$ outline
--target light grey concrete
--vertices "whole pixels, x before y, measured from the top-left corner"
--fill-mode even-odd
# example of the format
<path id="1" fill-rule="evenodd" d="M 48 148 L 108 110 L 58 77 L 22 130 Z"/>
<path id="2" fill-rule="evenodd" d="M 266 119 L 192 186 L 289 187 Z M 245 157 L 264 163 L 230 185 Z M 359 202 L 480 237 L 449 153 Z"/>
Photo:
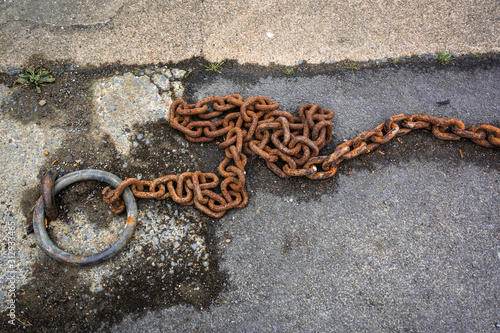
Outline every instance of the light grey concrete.
<path id="1" fill-rule="evenodd" d="M 95 1 L 70 1 L 27 0 L 23 1 L 4 1 L 0 6 L 0 67 L 23 67 L 32 54 L 40 53 L 51 59 L 66 59 L 80 65 L 97 65 L 105 63 L 142 64 L 177 61 L 197 56 L 205 57 L 211 61 L 234 59 L 242 63 L 295 65 L 299 61 L 318 63 L 349 59 L 361 61 L 448 51 L 455 54 L 500 51 L 500 42 L 498 29 L 499 5 L 494 1 L 449 0 L 373 1 L 271 1 L 263 0 L 243 1 L 239 0 L 209 1 L 196 0 L 182 1 L 139 1 L 135 0 Z"/>

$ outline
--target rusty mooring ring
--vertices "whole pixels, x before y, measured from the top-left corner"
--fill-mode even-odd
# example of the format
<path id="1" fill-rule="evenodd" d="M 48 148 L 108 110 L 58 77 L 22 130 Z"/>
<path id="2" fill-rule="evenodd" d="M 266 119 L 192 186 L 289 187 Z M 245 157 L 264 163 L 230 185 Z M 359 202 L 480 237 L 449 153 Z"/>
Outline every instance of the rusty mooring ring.
<path id="1" fill-rule="evenodd" d="M 38 199 L 37 204 L 34 210 L 33 225 L 36 239 L 39 245 L 47 255 L 57 261 L 68 264 L 75 265 L 86 265 L 101 262 L 115 255 L 125 247 L 132 235 L 137 224 L 137 214 L 138 216 L 136 201 L 131 191 L 128 187 L 123 193 L 124 200 L 127 212 L 127 219 L 126 226 L 117 241 L 108 248 L 99 253 L 86 256 L 71 254 L 59 248 L 51 241 L 46 230 L 44 207 L 42 196 Z M 66 175 L 57 180 L 54 185 L 53 194 L 55 195 L 68 186 L 79 181 L 90 180 L 95 180 L 105 182 L 116 188 L 123 180 L 108 172 L 100 170 L 88 169 L 74 172 Z"/>

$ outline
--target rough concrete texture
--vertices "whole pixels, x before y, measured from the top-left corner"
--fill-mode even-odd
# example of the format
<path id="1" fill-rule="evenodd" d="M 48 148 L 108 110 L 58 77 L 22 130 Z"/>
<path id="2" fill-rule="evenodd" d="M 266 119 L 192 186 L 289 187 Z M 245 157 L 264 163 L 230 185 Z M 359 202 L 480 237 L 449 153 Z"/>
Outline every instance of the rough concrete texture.
<path id="1" fill-rule="evenodd" d="M 14 21 L 42 23 L 48 25 L 70 26 L 73 25 L 93 25 L 109 21 L 114 16 L 123 4 L 123 0 L 111 0 L 104 3 L 94 0 L 87 1 L 75 0 L 37 1 L 38 2 L 24 1 L 17 1 L 7 0 L 1 5 L 2 9 L 0 13 L 0 25 Z"/>
<path id="2" fill-rule="evenodd" d="M 2 285 L 0 291 L 1 309 L 5 309 L 8 294 L 6 280 L 13 277 L 18 285 L 25 284 L 30 275 L 34 261 L 40 254 L 37 250 L 29 246 L 30 244 L 23 237 L 26 233 L 26 229 L 19 223 L 25 219 L 19 201 L 23 197 L 27 184 L 36 183 L 39 170 L 45 162 L 47 157 L 45 153 L 59 148 L 63 140 L 65 133 L 60 129 L 48 130 L 34 123 L 19 128 L 19 122 L 1 116 L 0 121 L 0 149 L 3 162 L 0 166 L 0 181 L 2 185 L 0 189 L 0 207 L 1 233 L 0 240 L 2 247 L 0 278 Z M 16 100 L 12 96 L 12 91 L 0 83 L 0 105 L 6 109 L 16 105 Z M 7 248 L 13 250 L 6 253 Z M 12 128 L 20 129 L 14 132 Z"/>
<path id="3" fill-rule="evenodd" d="M 79 82 L 70 89 L 63 78 L 50 87 L 44 86 L 40 96 L 28 87 L 0 85 L 0 145 L 3 161 L 0 166 L 2 186 L 0 193 L 1 234 L 2 254 L 0 258 L 1 274 L 0 298 L 2 318 L 6 318 L 14 294 L 32 294 L 36 303 L 39 284 L 44 278 L 48 266 L 37 273 L 38 263 L 48 259 L 37 246 L 32 234 L 27 234 L 33 197 L 39 196 L 38 186 L 40 173 L 49 167 L 64 173 L 71 169 L 90 168 L 102 168 L 112 164 L 132 176 L 140 179 L 145 169 L 136 168 L 131 164 L 146 165 L 139 155 L 144 149 L 153 155 L 159 155 L 151 149 L 157 146 L 165 157 L 160 166 L 155 164 L 155 170 L 187 168 L 181 161 L 188 161 L 191 168 L 200 168 L 185 142 L 165 142 L 160 130 L 152 133 L 146 128 L 139 128 L 165 119 L 168 105 L 159 105 L 162 93 L 167 99 L 173 94 L 178 96 L 184 89 L 181 81 L 186 71 L 177 68 L 169 69 L 152 67 L 101 78 L 87 82 Z M 119 286 L 132 275 L 143 274 L 152 267 L 156 272 L 139 278 L 140 288 L 149 288 L 156 297 L 175 299 L 171 292 L 173 279 L 180 279 L 185 299 L 192 297 L 185 293 L 206 294 L 207 272 L 212 264 L 205 241 L 202 222 L 207 219 L 195 211 L 172 206 L 169 202 L 150 202 L 147 209 L 141 209 L 138 219 L 142 221 L 134 234 L 135 243 L 106 263 L 74 270 L 68 265 L 50 271 L 63 278 L 57 283 L 54 276 L 42 284 L 66 285 L 61 295 L 51 293 L 49 308 L 58 303 L 77 299 L 94 300 L 97 293 L 109 295 L 109 290 L 120 290 Z M 104 250 L 115 242 L 125 223 L 125 217 L 115 217 L 101 200 L 102 185 L 88 187 L 84 185 L 66 190 L 59 209 L 59 218 L 49 222 L 49 235 L 56 245 L 72 253 L 86 255 Z M 178 90 L 164 91 L 151 82 L 151 77 L 158 74 L 175 80 Z M 20 300 L 16 305 L 16 317 L 29 328 L 33 310 L 25 309 Z M 56 104 L 57 99 L 50 91 L 66 91 L 70 105 L 47 109 L 48 105 Z M 127 293 L 118 295 L 113 304 L 132 306 Z M 30 103 L 33 98 L 46 98 L 43 108 L 38 102 L 33 111 Z M 100 165 L 87 165 L 92 159 L 93 155 L 104 163 Z M 1 331 L 17 327 L 2 321 Z M 67 143 L 72 147 L 62 155 L 57 154 Z M 197 300 L 198 306 L 209 306 L 209 302 Z M 83 287 L 85 291 L 73 294 L 73 290 Z M 34 305 L 33 299 L 23 304 L 29 307 Z M 87 312 L 86 316 L 97 313 L 97 308 Z M 107 107 L 107 114 L 103 120 L 103 107 Z M 81 99 L 75 102 L 74 95 L 80 95 Z M 151 178 L 150 173 L 144 173 L 145 177 Z M 71 126 L 65 122 L 69 117 Z M 110 130 L 104 135 L 101 130 Z M 81 89 L 88 96 L 82 96 Z M 106 87 L 106 97 L 102 91 Z M 67 80 L 74 82 L 74 77 Z M 152 282 L 155 287 L 148 287 Z"/>
<path id="4" fill-rule="evenodd" d="M 162 68 L 150 72 L 148 77 L 142 70 L 138 72 L 139 76 L 129 73 L 99 80 L 94 83 L 92 88 L 98 120 L 95 130 L 109 134 L 114 141 L 118 152 L 127 155 L 132 144 L 129 137 L 133 134 L 131 130 L 132 126 L 156 119 L 168 119 L 170 106 L 172 102 L 172 93 L 169 89 L 180 82 L 174 81 L 170 86 L 170 78 L 175 79 L 168 68 Z M 181 98 L 182 94 L 174 89 L 174 98 Z M 182 79 L 183 75 L 178 75 L 176 79 Z"/>
<path id="5" fill-rule="evenodd" d="M 199 54 L 202 43 L 201 28 L 202 20 L 195 15 L 199 10 L 200 3 L 196 1 L 123 1 L 120 8 L 96 1 L 92 2 L 93 12 L 103 12 L 99 15 L 90 14 L 90 18 L 80 17 L 81 22 L 74 24 L 69 23 L 74 15 L 74 11 L 78 12 L 79 2 L 67 1 L 63 6 L 58 2 L 44 0 L 42 6 L 39 1 L 26 1 L 22 3 L 23 7 L 37 7 L 44 11 L 38 13 L 40 19 L 20 19 L 4 18 L 7 22 L 1 25 L 0 44 L 2 48 L 0 62 L 2 66 L 20 67 L 30 55 L 41 53 L 51 59 L 72 59 L 75 63 L 83 65 L 95 65 L 119 61 L 125 64 L 138 64 L 177 61 Z M 3 2 L 0 12 L 7 12 L 9 7 L 14 6 L 14 2 Z M 65 18 L 54 24 L 52 19 L 60 15 Z"/>
<path id="6" fill-rule="evenodd" d="M 496 2 L 463 0 L 361 1 L 357 0 L 343 1 L 238 1 L 234 0 L 216 1 L 191 0 L 187 1 L 139 1 L 135 0 L 97 1 L 76 1 L 29 0 L 25 1 L 4 1 L 0 6 L 0 68 L 23 67 L 31 54 L 40 53 L 51 59 L 70 59 L 80 65 L 109 63 L 138 64 L 178 61 L 200 55 L 212 61 L 235 59 L 242 63 L 295 65 L 299 60 L 314 63 L 337 61 L 347 59 L 364 60 L 448 51 L 455 54 L 500 51 L 500 43 L 497 20 L 500 14 L 500 8 Z"/>
<path id="7" fill-rule="evenodd" d="M 6 157 L 0 164 L 3 187 L 0 197 L 2 240 L 5 250 L 13 249 L 16 264 L 16 314 L 29 331 L 190 332 L 194 331 L 235 332 L 467 331 L 490 332 L 500 327 L 500 231 L 498 221 L 500 210 L 500 160 L 497 149 L 483 149 L 468 141 L 450 142 L 437 140 L 427 132 L 414 133 L 395 140 L 372 153 L 344 163 L 336 178 L 318 182 L 299 178 L 284 180 L 275 176 L 260 159 L 249 159 L 247 168 L 248 207 L 229 212 L 220 220 L 209 219 L 191 207 L 184 207 L 169 201 L 139 200 L 139 226 L 128 246 L 113 259 L 96 266 L 74 267 L 58 264 L 43 254 L 32 235 L 25 235 L 31 208 L 39 193 L 39 176 L 50 166 L 65 174 L 77 169 L 96 168 L 110 171 L 121 177 L 153 178 L 166 174 L 198 170 L 213 172 L 225 154 L 214 144 L 190 144 L 159 117 L 131 119 L 127 155 L 119 151 L 120 140 L 91 129 L 100 126 L 98 84 L 118 82 L 108 94 L 117 101 L 124 101 L 154 79 L 158 69 L 144 67 L 103 73 L 85 71 L 63 72 L 53 84 L 43 86 L 40 96 L 32 88 L 0 84 L 1 147 Z M 280 103 L 283 110 L 295 111 L 303 103 L 316 103 L 335 111 L 333 140 L 324 153 L 331 152 L 335 145 L 377 125 L 393 114 L 404 112 L 459 118 L 467 124 L 482 122 L 500 125 L 500 86 L 498 60 L 474 59 L 443 66 L 426 61 L 359 70 L 312 67 L 294 75 L 277 74 L 270 69 L 235 66 L 214 74 L 198 67 L 181 80 L 182 71 L 171 70 L 172 78 L 186 86 L 185 97 L 192 101 L 209 96 L 239 93 L 246 97 L 263 94 Z M 113 242 L 123 223 L 123 218 L 113 218 L 101 200 L 102 184 L 82 182 L 59 197 L 62 216 L 51 224 L 50 235 L 61 247 L 79 253 L 93 253 Z M 153 115 L 157 110 L 153 102 L 161 89 L 156 86 L 133 106 Z M 10 271 L 2 268 L 2 304 L 11 299 L 8 291 Z M 1 330 L 24 328 L 22 324 L 10 325 L 6 310 L 2 312 Z M 34 98 L 44 98 L 48 103 L 37 111 L 30 111 Z M 67 104 L 57 104 L 60 92 L 73 97 Z M 110 132 L 124 130 L 120 122 L 109 122 Z M 451 103 L 438 108 L 436 102 L 448 99 Z M 8 267 L 8 255 L 3 255 L 1 265 Z M 7 245 L 11 233 L 15 244 Z M 83 80 L 71 86 L 74 78 Z"/>

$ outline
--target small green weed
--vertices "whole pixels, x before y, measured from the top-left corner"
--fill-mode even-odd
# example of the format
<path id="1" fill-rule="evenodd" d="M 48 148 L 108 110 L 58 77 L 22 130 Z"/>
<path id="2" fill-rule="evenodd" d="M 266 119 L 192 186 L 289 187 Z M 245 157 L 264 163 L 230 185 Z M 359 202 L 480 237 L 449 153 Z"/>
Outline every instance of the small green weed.
<path id="1" fill-rule="evenodd" d="M 452 55 L 449 54 L 448 51 L 444 51 L 446 52 L 438 53 L 437 55 L 437 59 L 440 64 L 443 65 L 447 64 L 452 58 Z"/>
<path id="2" fill-rule="evenodd" d="M 358 62 L 349 62 L 348 64 L 347 62 L 347 67 L 351 69 L 357 69 L 358 64 L 356 63 Z"/>
<path id="3" fill-rule="evenodd" d="M 483 54 L 481 53 L 478 53 L 474 54 L 474 57 L 477 58 L 482 58 L 483 56 Z"/>
<path id="4" fill-rule="evenodd" d="M 394 58 L 392 61 L 393 66 L 394 65 L 397 65 L 398 64 L 400 60 L 398 58 Z"/>
<path id="5" fill-rule="evenodd" d="M 287 67 L 286 69 L 285 67 L 284 74 L 289 76 L 292 75 L 294 70 L 293 67 Z"/>
<path id="6" fill-rule="evenodd" d="M 35 85 L 37 93 L 41 94 L 40 83 L 51 83 L 55 81 L 55 78 L 52 77 L 49 72 L 43 69 L 39 69 L 37 73 L 33 67 L 28 67 L 25 72 L 20 74 L 16 82 L 22 84 L 26 84 L 31 83 Z"/>
<path id="7" fill-rule="evenodd" d="M 224 63 L 225 62 L 216 62 L 212 63 L 208 63 L 210 64 L 208 66 L 204 66 L 206 70 L 207 71 L 211 71 L 221 73 L 220 68 Z"/>

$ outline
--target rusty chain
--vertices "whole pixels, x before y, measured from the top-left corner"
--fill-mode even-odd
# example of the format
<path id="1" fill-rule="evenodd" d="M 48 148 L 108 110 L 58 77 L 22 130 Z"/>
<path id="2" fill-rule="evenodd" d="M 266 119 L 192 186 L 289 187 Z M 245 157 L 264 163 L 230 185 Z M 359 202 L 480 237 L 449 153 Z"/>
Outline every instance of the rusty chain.
<path id="1" fill-rule="evenodd" d="M 223 216 L 226 211 L 233 208 L 242 208 L 247 204 L 248 196 L 245 187 L 245 167 L 247 163 L 247 156 L 260 156 L 274 173 L 283 178 L 302 176 L 312 179 L 324 179 L 334 176 L 342 162 L 370 152 L 396 137 L 407 134 L 413 130 L 422 129 L 431 131 L 434 136 L 443 140 L 456 140 L 466 138 L 483 147 L 491 148 L 500 146 L 500 128 L 491 125 L 479 124 L 468 127 L 460 120 L 440 118 L 423 114 L 410 115 L 405 113 L 392 116 L 383 123 L 368 131 L 363 132 L 354 138 L 337 146 L 330 155 L 319 155 L 320 150 L 332 139 L 332 125 L 330 121 L 334 116 L 333 111 L 323 108 L 318 105 L 306 104 L 299 109 L 297 117 L 286 111 L 278 110 L 279 104 L 271 101 L 268 97 L 258 96 L 243 99 L 240 95 L 234 94 L 223 97 L 213 96 L 201 100 L 194 104 L 189 104 L 183 100 L 176 100 L 170 107 L 170 125 L 180 131 L 192 142 L 209 142 L 219 137 L 224 137 L 224 141 L 218 145 L 225 153 L 225 157 L 218 167 L 218 172 L 223 179 L 221 183 L 217 174 L 198 171 L 164 176 L 150 181 L 133 178 L 126 179 L 114 191 L 107 187 L 103 190 L 104 200 L 117 215 L 126 209 L 121 197 L 124 190 L 129 187 L 137 198 L 153 198 L 159 200 L 170 198 L 175 202 L 186 205 L 193 205 L 205 214 L 215 218 Z"/>

